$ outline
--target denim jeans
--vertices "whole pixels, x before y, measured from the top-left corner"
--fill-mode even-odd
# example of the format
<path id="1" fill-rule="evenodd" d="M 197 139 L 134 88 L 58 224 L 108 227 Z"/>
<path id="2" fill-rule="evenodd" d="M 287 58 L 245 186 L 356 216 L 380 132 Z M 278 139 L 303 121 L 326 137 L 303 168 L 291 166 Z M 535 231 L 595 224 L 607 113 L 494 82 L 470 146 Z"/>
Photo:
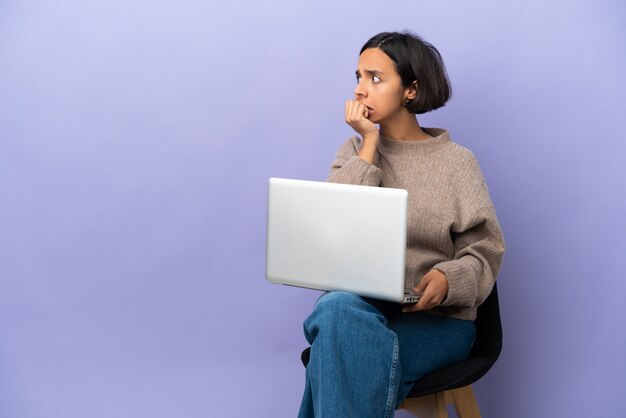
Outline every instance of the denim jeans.
<path id="1" fill-rule="evenodd" d="M 400 305 L 361 297 L 352 293 L 336 291 L 323 294 L 318 300 L 312 313 L 304 322 L 305 337 L 311 346 L 310 361 L 306 369 L 306 380 L 305 389 L 298 418 L 351 418 L 371 418 L 393 417 L 395 410 L 410 392 L 413 383 L 429 372 L 467 358 L 475 335 L 474 322 L 426 314 L 422 312 L 402 313 Z"/>

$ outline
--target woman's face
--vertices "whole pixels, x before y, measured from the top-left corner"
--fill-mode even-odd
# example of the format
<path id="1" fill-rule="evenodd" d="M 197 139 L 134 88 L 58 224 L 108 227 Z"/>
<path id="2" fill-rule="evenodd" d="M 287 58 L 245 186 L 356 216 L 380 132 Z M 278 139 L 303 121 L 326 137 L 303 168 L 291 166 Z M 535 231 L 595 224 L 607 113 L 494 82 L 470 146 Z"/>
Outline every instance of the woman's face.
<path id="1" fill-rule="evenodd" d="M 356 72 L 357 80 L 357 86 L 355 90 L 355 100 L 368 106 L 368 118 L 371 122 L 378 123 L 384 122 L 395 116 L 400 112 L 408 112 L 402 105 L 411 89 L 402 87 L 401 79 L 395 68 L 394 63 L 388 55 L 378 48 L 368 48 L 360 55 Z"/>

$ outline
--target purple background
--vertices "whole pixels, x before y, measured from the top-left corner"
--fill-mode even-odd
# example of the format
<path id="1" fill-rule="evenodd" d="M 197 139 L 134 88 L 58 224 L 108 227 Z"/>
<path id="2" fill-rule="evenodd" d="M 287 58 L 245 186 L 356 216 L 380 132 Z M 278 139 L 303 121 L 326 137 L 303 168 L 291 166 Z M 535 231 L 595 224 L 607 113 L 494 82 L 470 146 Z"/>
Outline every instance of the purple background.
<path id="1" fill-rule="evenodd" d="M 384 30 L 412 29 L 437 46 L 445 58 L 455 97 L 445 108 L 420 118 L 422 125 L 448 128 L 454 140 L 474 151 L 482 166 L 509 246 L 499 281 L 505 337 L 504 352 L 491 373 L 474 386 L 485 417 L 625 417 L 626 369 L 626 273 L 624 258 L 626 191 L 626 82 L 626 8 L 621 1 L 424 1 L 262 2 L 146 1 L 0 1 L 0 416 L 13 418 L 72 417 L 295 417 L 305 380 L 298 353 L 306 346 L 301 325 L 317 297 L 317 292 L 271 285 L 264 280 L 266 185 L 268 176 L 324 180 L 338 146 L 353 133 L 343 121 L 344 100 L 352 97 L 358 50 L 370 36 Z"/>

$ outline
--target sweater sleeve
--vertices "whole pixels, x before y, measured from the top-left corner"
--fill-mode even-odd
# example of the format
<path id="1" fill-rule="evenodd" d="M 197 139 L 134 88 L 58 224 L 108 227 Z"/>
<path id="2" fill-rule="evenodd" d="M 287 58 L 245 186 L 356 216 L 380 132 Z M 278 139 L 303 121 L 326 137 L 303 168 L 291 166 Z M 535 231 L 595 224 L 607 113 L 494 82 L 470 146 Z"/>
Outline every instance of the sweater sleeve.
<path id="1" fill-rule="evenodd" d="M 382 170 L 359 157 L 358 152 L 361 146 L 360 139 L 356 137 L 352 137 L 340 147 L 332 164 L 330 173 L 327 180 L 328 182 L 348 184 L 372 186 L 379 186 L 382 178 Z"/>
<path id="2" fill-rule="evenodd" d="M 473 307 L 480 305 L 490 293 L 500 268 L 505 248 L 505 243 L 493 206 L 480 209 L 476 214 L 471 225 L 466 230 L 454 235 L 455 254 L 452 260 L 436 264 L 434 268 L 444 273 L 448 279 L 449 288 L 447 297 L 441 306 L 450 306 Z"/>
<path id="3" fill-rule="evenodd" d="M 453 225 L 450 231 L 453 242 L 454 254 L 452 259 L 438 263 L 433 268 L 443 272 L 448 280 L 448 294 L 441 306 L 472 307 L 479 306 L 487 297 L 491 291 L 501 265 L 505 249 L 505 241 L 485 182 L 476 160 L 472 158 L 468 169 L 463 177 L 467 181 L 460 187 L 466 191 L 464 197 L 467 208 L 475 208 L 471 211 L 461 215 L 459 221 Z"/>

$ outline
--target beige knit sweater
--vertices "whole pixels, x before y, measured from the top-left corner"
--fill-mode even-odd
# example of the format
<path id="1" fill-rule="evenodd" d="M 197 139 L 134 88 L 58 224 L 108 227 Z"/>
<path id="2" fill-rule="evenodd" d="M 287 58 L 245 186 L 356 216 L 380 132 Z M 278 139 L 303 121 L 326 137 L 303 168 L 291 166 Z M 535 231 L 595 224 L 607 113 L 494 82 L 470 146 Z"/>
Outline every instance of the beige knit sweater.
<path id="1" fill-rule="evenodd" d="M 340 148 L 332 165 L 328 182 L 407 189 L 408 193 L 408 223 L 405 280 L 407 289 L 413 288 L 426 273 L 433 268 L 441 271 L 447 276 L 449 288 L 447 296 L 442 305 L 429 312 L 452 317 L 475 320 L 477 308 L 489 295 L 500 267 L 505 248 L 504 240 L 484 178 L 474 155 L 467 149 L 451 141 L 447 130 L 434 128 L 422 129 L 435 138 L 419 141 L 401 141 L 381 136 L 373 165 L 357 156 L 362 144 L 362 139 L 356 136 L 349 138 Z"/>

